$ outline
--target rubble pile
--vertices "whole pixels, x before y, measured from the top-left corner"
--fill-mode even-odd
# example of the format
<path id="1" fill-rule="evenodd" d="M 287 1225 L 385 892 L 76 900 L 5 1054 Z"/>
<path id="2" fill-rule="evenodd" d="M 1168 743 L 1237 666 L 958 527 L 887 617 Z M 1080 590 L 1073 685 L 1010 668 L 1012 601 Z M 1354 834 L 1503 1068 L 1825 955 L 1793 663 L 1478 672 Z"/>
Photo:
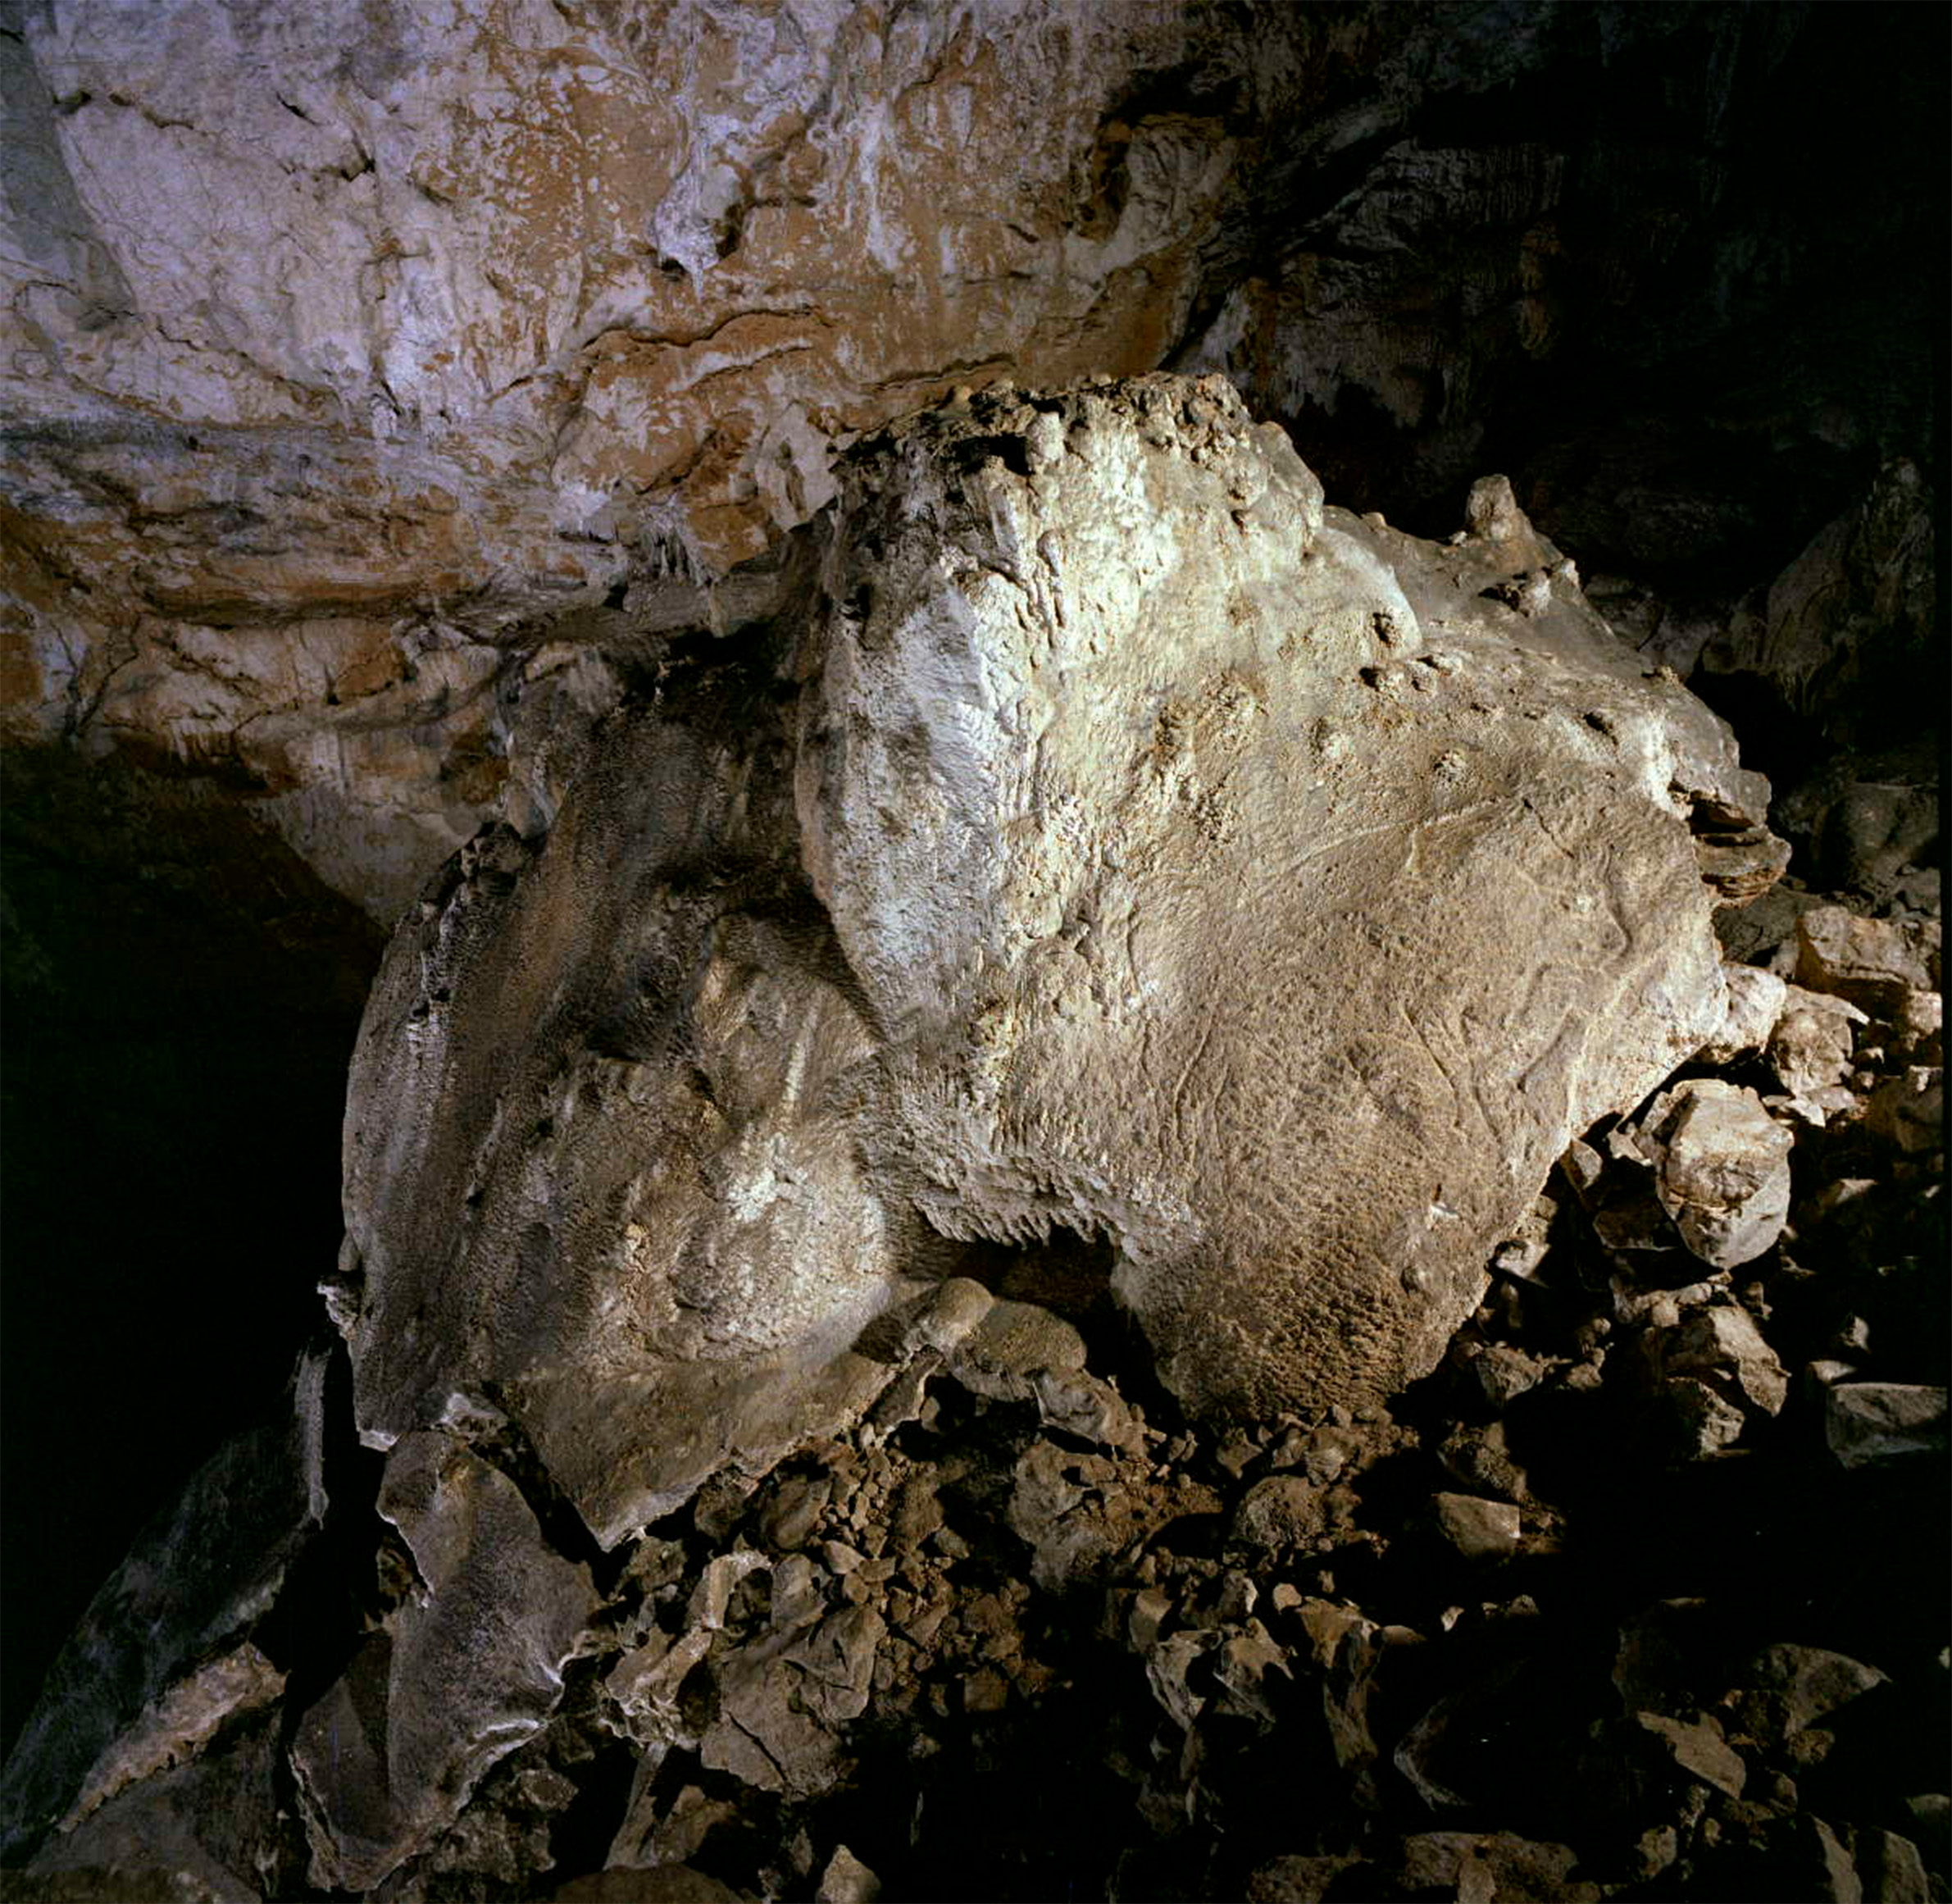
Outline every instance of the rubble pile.
<path id="1" fill-rule="evenodd" d="M 1188 1420 L 1153 1378 L 1140 1340 L 1053 1249 L 1042 1303 L 948 1283 L 934 1313 L 957 1315 L 852 1431 L 809 1441 L 758 1482 L 726 1472 L 638 1541 L 602 1556 L 559 1514 L 545 1474 L 506 1437 L 469 1470 L 477 1523 L 515 1515 L 566 1543 L 508 1616 L 561 1664 L 555 1707 L 469 1789 L 449 1780 L 414 1856 L 351 1863 L 309 1801 L 328 1750 L 346 1777 L 355 1715 L 266 1716 L 262 1689 L 200 1722 L 177 1770 L 111 1791 L 46 1841 L 22 1897 L 116 1897 L 116 1871 L 162 1897 L 290 1898 L 362 1891 L 397 1904 L 482 1899 L 1031 1898 L 1918 1899 L 1947 1894 L 1942 1504 L 1947 1381 L 1936 919 L 1866 917 L 1812 907 L 1763 963 L 1732 968 L 1727 1032 L 1631 1115 L 1589 1131 L 1493 1264 L 1493 1284 L 1436 1373 L 1390 1403 L 1209 1428 Z M 457 1555 L 422 1555 L 407 1508 L 381 1499 L 394 1533 L 374 1576 L 345 1586 L 380 1642 Z M 261 1656 L 303 1658 L 297 1631 L 273 1630 Z M 1040 1287 L 1035 1250 L 1010 1269 L 1019 1292 Z"/>

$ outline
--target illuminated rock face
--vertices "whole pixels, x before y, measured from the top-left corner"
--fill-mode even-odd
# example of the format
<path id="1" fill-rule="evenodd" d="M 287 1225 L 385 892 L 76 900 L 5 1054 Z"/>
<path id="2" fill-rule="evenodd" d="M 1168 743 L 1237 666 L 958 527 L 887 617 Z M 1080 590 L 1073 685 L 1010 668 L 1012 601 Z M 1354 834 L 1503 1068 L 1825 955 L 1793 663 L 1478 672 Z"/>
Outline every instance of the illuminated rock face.
<path id="1" fill-rule="evenodd" d="M 725 581 L 832 497 L 834 450 L 961 385 L 1214 367 L 1301 436 L 1347 500 L 1358 479 L 1394 510 L 1452 492 L 1478 465 L 1488 414 L 1527 408 L 1504 379 L 1610 331 L 1623 298 L 1661 351 L 1728 322 L 1736 290 L 1717 281 L 1709 314 L 1670 298 L 1665 242 L 1613 239 L 1671 228 L 1670 186 L 1623 158 L 1581 171 L 1537 128 L 1513 143 L 1510 90 L 1561 66 L 1636 130 L 1650 84 L 1622 59 L 1716 75 L 1698 111 L 1711 176 L 1781 52 L 1774 16 L 1686 25 L 1631 6 L 1557 13 L 1482 0 L 1435 26 L 1413 9 L 1230 9 L 1130 0 L 1082 8 L 1036 0 L 851 7 L 771 1 L 339 0 L 295 14 L 214 0 L 49 0 L 0 41 L 11 163 L 0 189 L 1 740 L 57 740 L 222 779 L 328 883 L 389 927 L 430 871 L 498 808 L 512 747 L 500 704 L 520 656 L 552 639 L 636 650 L 689 621 L 766 608 L 764 576 Z M 1561 449 L 1551 488 L 1585 510 L 1580 553 L 1616 537 L 1584 453 Z M 1672 537 L 1669 508 L 1640 526 L 1656 555 Z M 1779 296 L 1786 324 L 1808 304 L 1791 276 Z M 1859 281 L 1825 252 L 1822 284 Z"/>
<path id="2" fill-rule="evenodd" d="M 1325 510 L 1319 486 L 1278 428 L 1254 426 L 1225 381 L 1159 376 L 1040 397 L 986 394 L 900 423 L 853 453 L 817 537 L 817 585 L 771 637 L 729 643 L 601 722 L 552 822 L 485 831 L 394 936 L 356 1055 L 348 1121 L 348 1326 L 362 1431 L 380 1445 L 490 1403 L 510 1411 L 606 1545 L 644 1527 L 726 1462 L 752 1467 L 867 1405 L 944 1300 L 959 1244 L 1033 1245 L 1061 1228 L 1110 1248 L 1113 1291 L 1149 1337 L 1167 1384 L 1204 1415 L 1376 1399 L 1430 1369 L 1482 1290 L 1485 1263 L 1574 1135 L 1636 1103 L 1722 1024 L 1727 999 L 1690 812 L 1759 819 L 1766 794 L 1714 716 L 1613 640 L 1497 484 L 1477 499 L 1478 533 L 1443 549 Z"/>

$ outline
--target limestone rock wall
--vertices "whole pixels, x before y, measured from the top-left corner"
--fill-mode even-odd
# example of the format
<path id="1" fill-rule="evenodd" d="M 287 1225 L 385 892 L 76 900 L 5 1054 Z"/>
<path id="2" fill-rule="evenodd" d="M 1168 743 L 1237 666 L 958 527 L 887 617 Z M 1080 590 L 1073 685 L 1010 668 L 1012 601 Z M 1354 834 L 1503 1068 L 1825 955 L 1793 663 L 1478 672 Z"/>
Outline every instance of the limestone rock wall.
<path id="1" fill-rule="evenodd" d="M 1835 49 L 1793 8 L 1702 16 L 1648 7 L 1247 7 L 1140 0 L 1079 9 L 1031 0 L 837 9 L 771 0 L 420 5 L 348 0 L 294 15 L 204 0 L 126 10 L 88 0 L 34 0 L 0 30 L 10 131 L 4 195 L 0 720 L 11 744 L 71 743 L 225 774 L 253 813 L 384 924 L 497 801 L 509 750 L 495 695 L 544 626 L 614 649 L 653 647 L 675 623 L 764 608 L 764 578 L 698 587 L 767 553 L 831 494 L 834 449 L 964 382 L 1215 367 L 1303 434 L 1344 496 L 1431 506 L 1484 467 L 1490 419 L 1564 412 L 1563 368 L 1608 387 L 1604 356 L 1659 367 L 1699 334 L 1809 307 L 1804 275 L 1875 289 L 1866 264 L 1770 225 L 1745 169 L 1718 184 L 1721 142 L 1764 153 L 1775 75 L 1877 62 L 1886 22 Z M 1648 429 L 1552 451 L 1607 478 L 1551 479 L 1552 505 L 1588 540 L 1671 552 L 1691 506 L 1646 481 Z M 1881 347 L 1816 435 L 1897 451 L 1922 362 Z M 1736 310 L 1719 291 L 1670 321 L 1668 280 L 1706 248 L 1725 291 L 1759 246 L 1777 262 Z M 1504 104 L 1522 97 L 1536 125 L 1516 143 Z"/>

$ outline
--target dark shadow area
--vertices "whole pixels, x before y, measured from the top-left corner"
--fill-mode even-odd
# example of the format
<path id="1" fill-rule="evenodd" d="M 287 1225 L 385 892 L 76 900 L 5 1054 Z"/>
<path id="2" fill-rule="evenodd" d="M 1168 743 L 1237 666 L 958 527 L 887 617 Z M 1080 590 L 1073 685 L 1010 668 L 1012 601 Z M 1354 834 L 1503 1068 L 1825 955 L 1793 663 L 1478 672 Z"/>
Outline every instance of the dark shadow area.
<path id="1" fill-rule="evenodd" d="M 1554 51 L 1527 76 L 1499 87 L 1436 89 L 1388 148 L 1298 165 L 1271 144 L 1249 189 L 1248 240 L 1216 256 L 1186 335 L 1197 338 L 1231 292 L 1246 299 L 1231 364 L 1254 410 L 1279 418 L 1335 503 L 1439 539 L 1460 526 L 1469 482 L 1495 470 L 1511 476 L 1522 505 L 1590 575 L 1614 567 L 1667 589 L 1736 593 L 1771 578 L 1896 454 L 1936 467 L 1948 196 L 1942 95 L 1952 20 L 1944 9 L 1873 3 L 1854 7 L 1692 8 L 1655 24 L 1653 9 L 1631 10 L 1633 32 L 1602 7 L 1569 10 L 1549 25 Z"/>
<path id="2" fill-rule="evenodd" d="M 340 1233 L 337 1164 L 345 1069 L 381 936 L 356 907 L 328 890 L 236 795 L 215 784 L 50 751 L 2 760 L 4 1069 L 0 1074 L 0 1439 L 4 1442 L 4 1657 L 0 1661 L 0 1738 L 11 1744 L 66 1633 L 139 1529 L 219 1444 L 272 1408 L 319 1311 L 315 1284 L 332 1269 Z"/>

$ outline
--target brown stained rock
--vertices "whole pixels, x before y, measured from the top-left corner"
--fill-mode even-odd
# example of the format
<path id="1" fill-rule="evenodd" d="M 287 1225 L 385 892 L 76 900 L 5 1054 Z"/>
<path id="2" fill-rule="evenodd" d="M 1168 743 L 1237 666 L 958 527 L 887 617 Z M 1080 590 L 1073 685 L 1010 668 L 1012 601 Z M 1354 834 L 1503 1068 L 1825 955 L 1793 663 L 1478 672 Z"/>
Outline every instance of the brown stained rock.
<path id="1" fill-rule="evenodd" d="M 1641 1121 L 1637 1144 L 1655 1168 L 1656 1193 L 1690 1250 L 1718 1269 L 1751 1261 L 1773 1245 L 1787 1219 L 1791 1189 L 1789 1156 L 1794 1136 L 1771 1117 L 1755 1092 L 1715 1078 L 1686 1081 L 1658 1099 Z"/>
<path id="2" fill-rule="evenodd" d="M 1326 1507 L 1322 1490 L 1299 1476 L 1276 1474 L 1257 1483 L 1242 1499 L 1233 1519 L 1232 1537 L 1248 1547 L 1272 1551 L 1308 1542 L 1321 1532 L 1325 1522 Z"/>
<path id="3" fill-rule="evenodd" d="M 1432 1505 L 1436 1526 L 1442 1537 L 1459 1556 L 1472 1561 L 1504 1558 L 1517 1551 L 1522 1531 L 1522 1515 L 1517 1506 L 1509 1502 L 1447 1492 L 1436 1495 Z"/>
<path id="4" fill-rule="evenodd" d="M 1268 123 L 1294 124 L 1286 101 L 1368 95 L 1367 51 L 1272 20 L 1208 40 L 1172 7 L 1122 3 L 1080 14 L 1043 1 L 974 30 L 943 0 L 900 20 L 741 3 L 666 31 L 655 9 L 528 17 L 516 31 L 481 7 L 378 14 L 351 33 L 330 12 L 212 44 L 191 10 L 137 31 L 116 14 L 39 14 L 13 38 L 25 225 L 2 274 L 19 344 L 8 359 L 3 489 L 21 553 L 0 622 L 0 725 L 12 740 L 84 728 L 91 747 L 138 747 L 194 772 L 239 764 L 264 790 L 252 804 L 329 882 L 390 922 L 444 856 L 494 809 L 505 762 L 492 706 L 498 646 L 546 619 L 630 642 L 754 604 L 750 576 L 699 581 L 763 550 L 831 494 L 830 449 L 964 380 L 1146 370 L 1166 355 L 1199 289 L 1205 253 L 1245 192 L 1231 116 L 1131 107 L 1159 75 L 1198 90 L 1207 55 L 1260 63 Z M 1295 43 L 1297 69 L 1261 58 L 1268 33 Z"/>
<path id="5" fill-rule="evenodd" d="M 1869 918 L 1838 906 L 1825 906 L 1803 913 L 1797 920 L 1796 982 L 1808 989 L 1841 998 L 1875 1015 L 1902 1009 L 1909 991 L 1938 990 L 1942 932 L 1938 920 Z"/>

